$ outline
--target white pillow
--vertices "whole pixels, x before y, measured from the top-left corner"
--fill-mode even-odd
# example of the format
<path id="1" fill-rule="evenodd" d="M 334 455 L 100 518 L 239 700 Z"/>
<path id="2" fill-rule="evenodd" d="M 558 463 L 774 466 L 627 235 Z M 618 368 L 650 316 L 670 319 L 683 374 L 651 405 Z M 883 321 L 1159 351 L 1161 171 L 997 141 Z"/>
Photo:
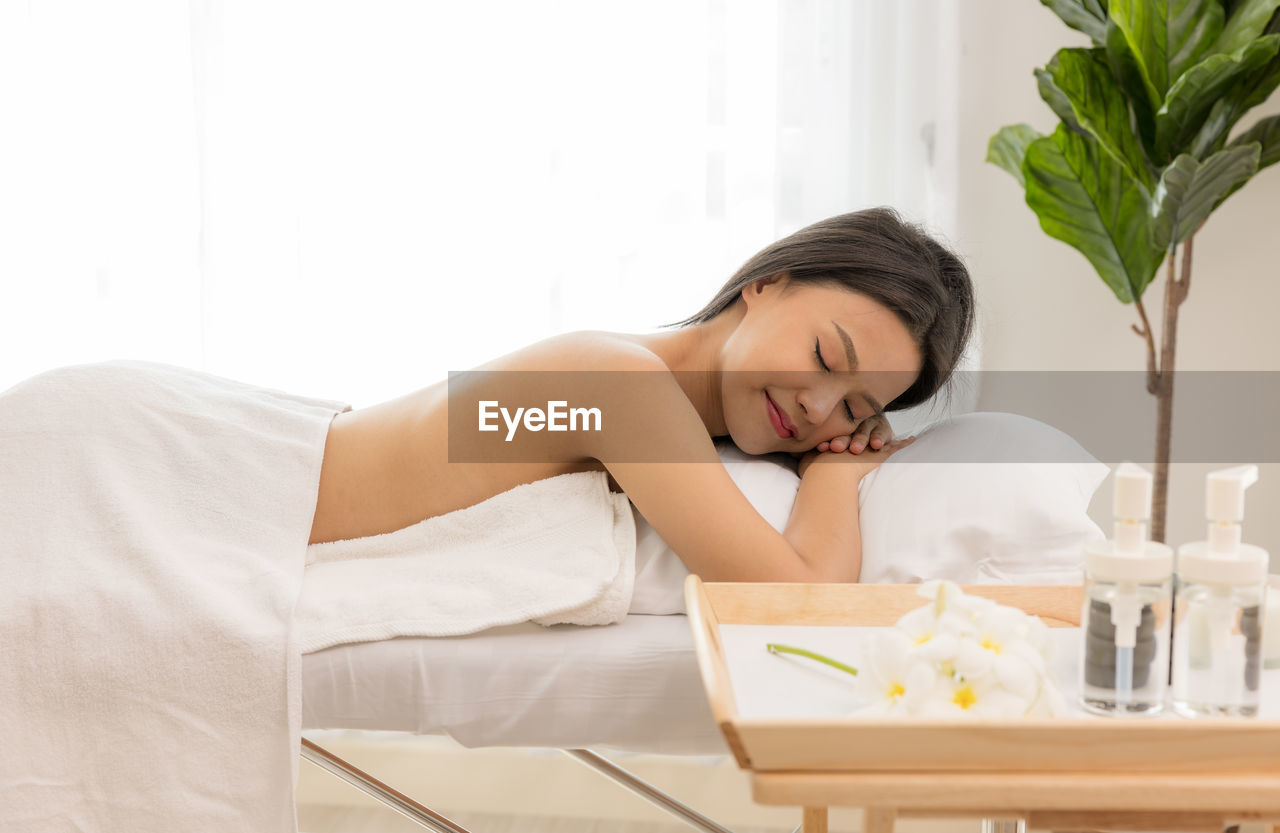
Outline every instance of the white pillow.
<path id="1" fill-rule="evenodd" d="M 1092 495 L 1111 471 L 1066 434 L 1042 422 L 1015 413 L 977 412 L 954 417 L 918 432 L 916 442 L 895 454 L 859 483 L 859 503 L 862 550 L 862 583 L 911 583 L 944 577 L 962 584 L 1066 584 L 1080 582 L 1084 544 L 1106 536 L 1087 514 Z M 780 532 L 784 529 L 800 483 L 789 455 L 751 457 L 727 442 L 716 446 L 728 472 L 756 509 Z M 689 571 L 637 511 L 636 586 L 630 613 L 683 613 L 683 581 Z"/>

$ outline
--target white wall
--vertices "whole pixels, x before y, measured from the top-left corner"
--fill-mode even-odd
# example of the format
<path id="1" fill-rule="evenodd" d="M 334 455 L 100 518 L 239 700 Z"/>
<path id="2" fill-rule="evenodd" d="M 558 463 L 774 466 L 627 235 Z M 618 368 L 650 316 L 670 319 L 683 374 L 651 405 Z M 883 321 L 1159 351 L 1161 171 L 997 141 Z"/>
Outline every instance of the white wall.
<path id="1" fill-rule="evenodd" d="M 1145 370 L 1146 345 L 1129 327 L 1140 322 L 1136 306 L 1121 304 L 1079 252 L 1043 234 L 1017 183 L 1005 171 L 984 162 L 988 138 L 1005 124 L 1024 122 L 1047 134 L 1058 120 L 1039 97 L 1032 69 L 1044 66 L 1059 47 L 1088 45 L 1088 38 L 1070 29 L 1040 3 L 969 0 L 961 4 L 960 106 L 957 241 L 978 286 L 981 347 L 984 370 Z M 1218 210 L 1195 240 L 1193 275 L 1189 296 L 1180 311 L 1176 359 L 1178 370 L 1280 370 L 1280 328 L 1274 324 L 1280 305 L 1280 272 L 1274 246 L 1280 202 L 1280 165 L 1262 172 Z M 1166 542 L 1175 545 L 1204 537 L 1204 475 L 1222 465 L 1177 463 L 1171 465 Z M 1244 539 L 1277 553 L 1280 542 L 1280 464 L 1260 464 L 1259 481 L 1247 491 Z M 1163 269 L 1142 298 L 1159 347 L 1165 278 Z M 1111 521 L 1111 478 L 1096 494 L 1090 513 L 1109 533 Z M 1280 93 L 1244 117 L 1239 131 L 1263 115 L 1280 114 Z M 1273 570 L 1280 569 L 1280 557 L 1273 556 Z"/>

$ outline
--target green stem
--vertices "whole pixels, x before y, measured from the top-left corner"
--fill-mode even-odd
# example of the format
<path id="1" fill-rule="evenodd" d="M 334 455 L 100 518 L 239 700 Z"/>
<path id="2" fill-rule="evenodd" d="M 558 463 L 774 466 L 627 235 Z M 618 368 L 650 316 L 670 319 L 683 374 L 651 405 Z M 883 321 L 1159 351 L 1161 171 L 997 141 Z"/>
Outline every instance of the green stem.
<path id="1" fill-rule="evenodd" d="M 804 649 L 772 643 L 768 643 L 766 647 L 772 653 L 791 653 L 813 659 L 855 676 L 859 673 L 857 669 L 816 653 Z"/>

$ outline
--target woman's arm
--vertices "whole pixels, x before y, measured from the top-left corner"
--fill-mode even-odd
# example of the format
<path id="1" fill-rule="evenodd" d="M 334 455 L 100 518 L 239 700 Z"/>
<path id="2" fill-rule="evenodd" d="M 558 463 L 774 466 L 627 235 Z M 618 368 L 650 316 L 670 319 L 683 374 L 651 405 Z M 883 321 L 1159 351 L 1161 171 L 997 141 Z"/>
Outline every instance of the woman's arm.
<path id="1" fill-rule="evenodd" d="M 828 550 L 843 554 L 839 559 L 819 559 L 819 563 L 837 567 L 837 575 L 820 580 L 835 582 L 855 582 L 859 580 L 861 559 L 858 488 L 859 481 L 891 454 L 912 442 L 914 438 L 894 438 L 876 451 L 868 450 L 857 455 L 847 452 L 813 452 L 806 465 L 801 466 L 801 484 L 783 536 L 800 552 L 821 552 Z"/>
<path id="2" fill-rule="evenodd" d="M 703 422 L 671 374 L 658 372 L 661 366 L 640 362 L 629 365 L 632 370 L 647 369 L 641 399 L 625 393 L 631 386 L 614 384 L 599 393 L 606 413 L 616 414 L 612 429 L 588 439 L 586 451 L 605 465 L 627 496 L 688 567 L 707 581 L 812 582 L 854 582 L 860 573 L 857 484 L 862 477 L 903 443 L 899 442 L 859 455 L 844 453 L 816 453 L 806 467 L 792 515 L 784 534 L 778 533 L 752 506 L 721 464 Z"/>

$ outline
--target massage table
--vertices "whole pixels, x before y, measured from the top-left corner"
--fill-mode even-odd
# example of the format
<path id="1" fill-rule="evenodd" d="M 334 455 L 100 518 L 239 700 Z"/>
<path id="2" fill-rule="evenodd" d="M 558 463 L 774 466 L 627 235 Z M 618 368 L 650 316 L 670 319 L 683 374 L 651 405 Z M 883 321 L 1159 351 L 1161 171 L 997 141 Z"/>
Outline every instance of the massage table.
<path id="1" fill-rule="evenodd" d="M 307 738 L 307 730 L 332 729 L 399 731 L 422 735 L 448 735 L 465 747 L 517 746 L 557 748 L 696 829 L 713 833 L 728 833 L 727 829 L 621 768 L 595 750 L 718 757 L 729 751 L 713 718 L 700 679 L 691 631 L 685 615 L 633 615 L 608 627 L 542 626 L 526 622 L 461 637 L 435 638 L 408 637 L 336 646 L 303 656 L 303 757 L 428 829 L 445 833 L 464 833 L 466 829 L 365 773 Z"/>

